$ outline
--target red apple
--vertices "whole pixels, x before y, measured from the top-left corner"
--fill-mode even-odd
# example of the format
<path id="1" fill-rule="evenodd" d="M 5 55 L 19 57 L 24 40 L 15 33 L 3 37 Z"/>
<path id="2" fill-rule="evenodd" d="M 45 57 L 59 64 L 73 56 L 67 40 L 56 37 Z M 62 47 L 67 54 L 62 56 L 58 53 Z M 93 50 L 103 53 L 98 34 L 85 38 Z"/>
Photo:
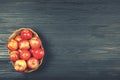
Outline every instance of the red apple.
<path id="1" fill-rule="evenodd" d="M 19 59 L 19 52 L 17 51 L 12 51 L 10 52 L 10 56 L 9 56 L 11 61 L 15 61 Z"/>
<path id="2" fill-rule="evenodd" d="M 27 66 L 31 69 L 34 69 L 38 67 L 39 67 L 39 61 L 35 58 L 34 57 L 30 58 L 27 62 Z"/>
<path id="3" fill-rule="evenodd" d="M 33 53 L 35 51 L 32 49 L 30 49 L 30 53 Z"/>
<path id="4" fill-rule="evenodd" d="M 15 37 L 15 40 L 19 42 L 22 40 L 21 36 L 19 35 Z"/>
<path id="5" fill-rule="evenodd" d="M 30 42 L 30 45 L 32 49 L 38 48 L 42 45 L 41 41 L 38 37 L 35 37 L 31 38 L 29 42 Z"/>
<path id="6" fill-rule="evenodd" d="M 39 59 L 43 58 L 44 54 L 44 50 L 39 48 L 35 49 L 33 49 L 33 54 L 32 52 L 33 56 L 34 57 L 37 59 Z"/>
<path id="7" fill-rule="evenodd" d="M 24 29 L 21 31 L 21 35 L 22 39 L 31 39 L 32 37 L 32 32 L 28 29 Z"/>
<path id="8" fill-rule="evenodd" d="M 7 47 L 9 50 L 17 50 L 18 48 L 18 42 L 16 40 L 12 39 L 8 42 Z"/>
<path id="9" fill-rule="evenodd" d="M 23 60 L 28 60 L 31 56 L 30 52 L 27 50 L 19 50 L 20 54 L 20 58 Z"/>
<path id="10" fill-rule="evenodd" d="M 27 66 L 27 65 L 25 60 L 16 60 L 15 64 L 14 65 L 15 70 L 19 72 L 22 72 L 26 70 Z"/>
<path id="11" fill-rule="evenodd" d="M 27 40 L 21 40 L 19 43 L 19 48 L 22 49 L 29 49 L 30 48 L 29 41 Z"/>

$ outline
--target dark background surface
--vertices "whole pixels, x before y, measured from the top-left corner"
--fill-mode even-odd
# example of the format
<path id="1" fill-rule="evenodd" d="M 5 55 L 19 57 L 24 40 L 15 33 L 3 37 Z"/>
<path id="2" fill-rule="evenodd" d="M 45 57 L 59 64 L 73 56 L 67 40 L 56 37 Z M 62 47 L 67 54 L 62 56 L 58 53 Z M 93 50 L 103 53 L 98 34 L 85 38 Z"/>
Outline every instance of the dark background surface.
<path id="1" fill-rule="evenodd" d="M 119 80 L 120 78 L 120 1 L 118 0 L 10 0 L 12 1 L 6 0 L 0 0 L 0 80 Z M 6 47 L 5 46 L 8 38 L 12 32 L 22 27 L 27 27 L 31 28 L 37 32 L 42 40 L 46 53 L 43 64 L 42 65 L 37 71 L 27 74 L 21 73 L 16 72 L 10 62 Z"/>

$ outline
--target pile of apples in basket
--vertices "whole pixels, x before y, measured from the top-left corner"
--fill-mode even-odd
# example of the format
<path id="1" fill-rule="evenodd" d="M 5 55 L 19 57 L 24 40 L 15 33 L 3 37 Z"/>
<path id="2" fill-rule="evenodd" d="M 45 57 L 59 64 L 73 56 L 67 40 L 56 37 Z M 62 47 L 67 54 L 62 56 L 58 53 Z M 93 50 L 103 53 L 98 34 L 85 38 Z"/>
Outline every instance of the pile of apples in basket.
<path id="1" fill-rule="evenodd" d="M 34 71 L 39 68 L 42 63 L 42 62 L 44 55 L 44 50 L 41 39 L 40 38 L 36 32 L 29 28 L 21 28 L 17 30 L 11 34 L 8 40 L 7 45 L 9 56 L 10 59 L 13 65 L 15 70 L 19 72 L 30 72 Z"/>

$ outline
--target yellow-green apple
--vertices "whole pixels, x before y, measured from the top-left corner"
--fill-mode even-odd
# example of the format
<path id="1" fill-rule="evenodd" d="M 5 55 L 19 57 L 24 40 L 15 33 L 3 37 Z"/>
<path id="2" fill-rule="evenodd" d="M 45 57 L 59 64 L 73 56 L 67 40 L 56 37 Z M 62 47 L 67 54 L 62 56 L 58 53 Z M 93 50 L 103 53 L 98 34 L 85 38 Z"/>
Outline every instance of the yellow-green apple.
<path id="1" fill-rule="evenodd" d="M 40 39 L 37 37 L 33 37 L 29 40 L 31 48 L 34 49 L 39 48 L 41 45 L 42 44 Z"/>
<path id="2" fill-rule="evenodd" d="M 12 51 L 10 52 L 10 56 L 9 56 L 11 61 L 15 61 L 19 59 L 19 52 L 17 51 Z"/>
<path id="3" fill-rule="evenodd" d="M 10 39 L 12 40 L 8 41 L 7 48 L 10 50 L 17 50 L 18 48 L 18 42 L 14 39 Z"/>
<path id="4" fill-rule="evenodd" d="M 27 40 L 21 40 L 19 43 L 19 49 L 29 49 L 30 48 L 29 41 Z"/>
<path id="5" fill-rule="evenodd" d="M 17 35 L 15 38 L 16 41 L 20 42 L 22 39 L 20 35 Z"/>
<path id="6" fill-rule="evenodd" d="M 39 67 L 39 63 L 38 59 L 37 59 L 33 57 L 32 57 L 28 60 L 27 61 L 27 65 L 30 69 L 34 69 Z"/>
<path id="7" fill-rule="evenodd" d="M 14 64 L 14 67 L 16 71 L 21 72 L 25 71 L 27 67 L 26 61 L 24 60 L 16 60 Z"/>

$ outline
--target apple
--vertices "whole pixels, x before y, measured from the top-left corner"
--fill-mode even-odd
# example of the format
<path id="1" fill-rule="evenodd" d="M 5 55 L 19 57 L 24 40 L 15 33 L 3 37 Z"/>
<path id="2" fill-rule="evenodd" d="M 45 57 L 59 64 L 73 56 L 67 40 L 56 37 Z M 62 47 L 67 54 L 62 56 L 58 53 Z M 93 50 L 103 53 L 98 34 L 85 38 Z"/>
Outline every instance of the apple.
<path id="1" fill-rule="evenodd" d="M 28 60 L 31 56 L 30 52 L 27 50 L 19 50 L 20 54 L 20 58 L 23 60 Z"/>
<path id="2" fill-rule="evenodd" d="M 44 50 L 39 48 L 35 49 L 33 49 L 33 54 L 32 52 L 33 56 L 34 57 L 37 59 L 39 59 L 43 58 L 44 54 Z"/>
<path id="3" fill-rule="evenodd" d="M 15 61 L 19 59 L 19 52 L 17 51 L 12 51 L 10 52 L 10 56 L 9 56 L 11 61 Z"/>
<path id="4" fill-rule="evenodd" d="M 8 42 L 7 47 L 9 50 L 17 50 L 18 48 L 18 42 L 14 39 L 12 39 Z"/>
<path id="5" fill-rule="evenodd" d="M 25 60 L 16 60 L 14 64 L 14 67 L 16 71 L 21 72 L 25 71 L 27 67 L 27 64 Z"/>
<path id="6" fill-rule="evenodd" d="M 35 51 L 32 49 L 30 49 L 30 53 L 33 53 Z"/>
<path id="7" fill-rule="evenodd" d="M 28 29 L 24 29 L 21 31 L 21 35 L 22 39 L 31 39 L 32 37 L 32 32 Z"/>
<path id="8" fill-rule="evenodd" d="M 22 49 L 29 49 L 30 48 L 29 41 L 27 40 L 21 40 L 19 43 L 19 48 Z"/>
<path id="9" fill-rule="evenodd" d="M 38 67 L 39 67 L 39 62 L 36 58 L 32 57 L 27 61 L 27 65 L 30 69 L 34 69 Z"/>
<path id="10" fill-rule="evenodd" d="M 42 44 L 41 40 L 37 37 L 33 37 L 29 40 L 31 48 L 34 49 L 39 48 Z"/>
<path id="11" fill-rule="evenodd" d="M 15 38 L 16 41 L 20 42 L 22 39 L 20 35 L 17 35 Z"/>

